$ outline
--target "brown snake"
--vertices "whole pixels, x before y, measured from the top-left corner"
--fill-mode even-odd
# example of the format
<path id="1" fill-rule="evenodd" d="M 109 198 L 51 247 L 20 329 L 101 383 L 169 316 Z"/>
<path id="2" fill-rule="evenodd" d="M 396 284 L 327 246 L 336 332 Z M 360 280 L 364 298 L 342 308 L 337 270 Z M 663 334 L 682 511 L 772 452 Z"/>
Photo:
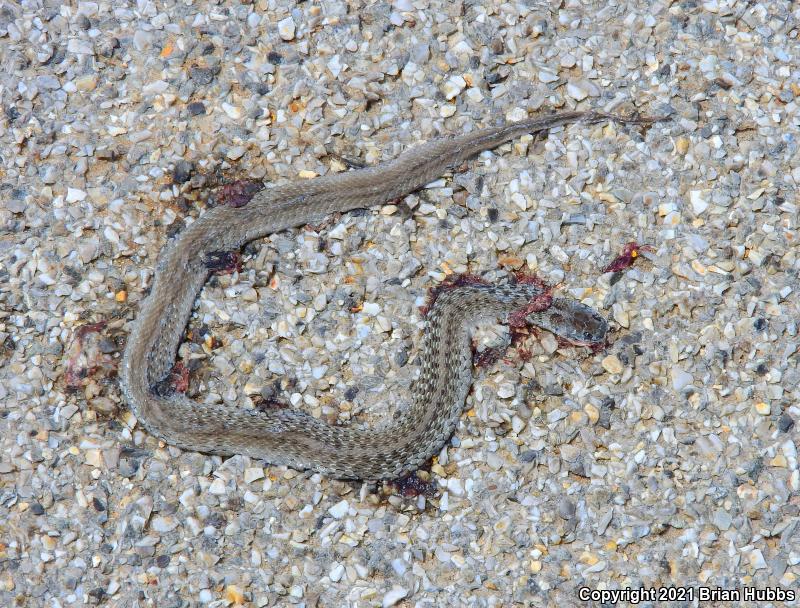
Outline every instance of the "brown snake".
<path id="1" fill-rule="evenodd" d="M 417 190 L 481 151 L 491 149 L 520 135 L 579 121 L 593 123 L 605 120 L 642 124 L 654 122 L 656 118 L 624 117 L 592 111 L 551 114 L 424 143 L 376 166 L 260 190 L 244 207 L 218 206 L 204 213 L 163 250 L 158 261 L 150 295 L 144 300 L 129 336 L 120 371 L 121 389 L 138 421 L 154 436 L 184 449 L 224 455 L 244 454 L 270 463 L 317 471 L 332 477 L 372 480 L 397 478 L 411 472 L 437 453 L 453 432 L 472 382 L 471 327 L 483 318 L 506 321 L 515 314 L 576 344 L 596 344 L 605 338 L 607 321 L 592 309 L 569 299 L 553 298 L 539 285 L 524 282 L 496 285 L 467 280 L 442 290 L 429 312 L 420 350 L 421 373 L 411 388 L 413 403 L 400 419 L 374 428 L 332 426 L 300 410 L 273 408 L 266 411 L 195 402 L 179 392 L 159 390 L 170 373 L 195 300 L 209 273 L 207 260 L 222 251 L 239 250 L 246 242 L 293 227 L 320 222 L 330 214 L 382 204 Z"/>

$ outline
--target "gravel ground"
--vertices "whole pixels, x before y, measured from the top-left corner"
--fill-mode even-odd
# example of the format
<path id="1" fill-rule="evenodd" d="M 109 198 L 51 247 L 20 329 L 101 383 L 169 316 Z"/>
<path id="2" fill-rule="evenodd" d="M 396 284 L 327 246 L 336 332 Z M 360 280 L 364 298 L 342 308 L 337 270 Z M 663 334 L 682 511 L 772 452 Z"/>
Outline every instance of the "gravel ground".
<path id="1" fill-rule="evenodd" d="M 800 567 L 800 475 L 797 453 L 800 413 L 797 319 L 800 54 L 797 5 L 789 1 L 520 2 L 347 2 L 92 1 L 72 3 L 24 0 L 0 5 L 0 605 L 6 606 L 440 606 L 581 605 L 578 588 L 601 589 L 781 587 L 797 591 Z M 242 408 L 277 397 L 334 422 L 372 422 L 403 411 L 417 369 L 415 361 L 426 291 L 450 274 L 470 271 L 495 281 L 524 268 L 606 314 L 614 327 L 610 346 L 598 352 L 563 346 L 547 334 L 480 371 L 455 436 L 431 466 L 433 492 L 410 498 L 391 487 L 338 482 L 236 456 L 225 460 L 171 448 L 144 433 L 121 401 L 115 371 L 130 322 L 148 288 L 157 254 L 167 239 L 213 203 L 213 185 L 227 179 L 252 178 L 278 183 L 346 169 L 342 158 L 371 164 L 440 134 L 461 132 L 538 110 L 588 108 L 670 115 L 671 120 L 648 128 L 579 124 L 504 146 L 396 205 L 335 217 L 326 225 L 278 234 L 246 247 L 243 270 L 208 281 L 180 352 L 191 371 L 189 395 Z M 614 274 L 601 272 L 630 240 L 653 246 L 630 268 Z M 479 334 L 483 344 L 503 342 L 506 329 L 492 326 Z"/>

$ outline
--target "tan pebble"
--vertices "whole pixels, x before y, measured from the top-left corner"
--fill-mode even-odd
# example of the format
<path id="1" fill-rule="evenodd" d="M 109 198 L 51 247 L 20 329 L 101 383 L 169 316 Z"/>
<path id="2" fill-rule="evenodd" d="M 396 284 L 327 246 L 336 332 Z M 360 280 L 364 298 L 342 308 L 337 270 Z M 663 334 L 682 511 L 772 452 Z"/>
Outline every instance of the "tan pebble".
<path id="1" fill-rule="evenodd" d="M 588 404 L 584 407 L 584 411 L 587 415 L 589 420 L 593 425 L 597 423 L 599 419 L 599 411 L 597 407 L 592 404 Z"/>
<path id="2" fill-rule="evenodd" d="M 256 395 L 260 393 L 263 388 L 263 384 L 248 381 L 244 386 L 244 390 L 245 394 L 250 395 Z"/>
<path id="3" fill-rule="evenodd" d="M 242 604 L 244 601 L 244 597 L 242 591 L 234 585 L 228 585 L 225 590 L 225 599 L 236 604 Z"/>
<path id="4" fill-rule="evenodd" d="M 676 210 L 675 204 L 670 202 L 666 203 L 662 203 L 658 205 L 658 213 L 660 217 L 665 217 Z"/>
<path id="5" fill-rule="evenodd" d="M 688 138 L 684 137 L 679 137 L 675 142 L 675 151 L 682 156 L 686 154 L 689 148 L 689 142 Z"/>
<path id="6" fill-rule="evenodd" d="M 520 268 L 524 264 L 523 260 L 517 257 L 513 256 L 503 256 L 498 259 L 498 265 L 506 267 L 510 267 L 516 269 Z"/>
<path id="7" fill-rule="evenodd" d="M 630 316 L 628 311 L 622 310 L 614 310 L 614 318 L 617 323 L 624 328 L 629 328 L 630 324 Z"/>
<path id="8" fill-rule="evenodd" d="M 115 299 L 116 301 L 121 303 L 126 301 L 127 299 L 127 291 L 123 290 L 119 290 L 115 295 Z"/>
<path id="9" fill-rule="evenodd" d="M 742 500 L 753 501 L 757 499 L 758 495 L 758 490 L 752 486 L 744 484 L 737 487 L 736 493 L 738 497 Z"/>
<path id="10" fill-rule="evenodd" d="M 700 275 L 703 276 L 707 273 L 707 269 L 700 261 L 695 259 L 691 263 L 692 268 Z"/>
<path id="11" fill-rule="evenodd" d="M 599 558 L 593 554 L 588 552 L 585 552 L 580 555 L 580 561 L 590 566 L 596 564 L 599 560 Z"/>
<path id="12" fill-rule="evenodd" d="M 588 416 L 584 412 L 580 411 L 573 411 L 570 415 L 570 419 L 573 424 L 580 425 L 585 425 L 588 420 Z"/>
<path id="13" fill-rule="evenodd" d="M 125 411 L 122 415 L 123 420 L 128 427 L 132 429 L 136 424 L 137 420 L 134 414 L 129 411 Z"/>
<path id="14" fill-rule="evenodd" d="M 614 355 L 608 355 L 602 360 L 601 364 L 604 369 L 609 373 L 614 374 L 620 374 L 624 371 L 624 367 L 618 357 Z"/>
<path id="15" fill-rule="evenodd" d="M 769 461 L 769 465 L 773 467 L 786 468 L 787 466 L 787 460 L 783 454 L 778 454 L 773 458 Z"/>
<path id="16" fill-rule="evenodd" d="M 507 516 L 500 519 L 495 523 L 493 527 L 496 532 L 500 533 L 504 533 L 510 528 L 511 524 L 511 519 Z"/>
<path id="17" fill-rule="evenodd" d="M 117 409 L 116 405 L 110 398 L 101 396 L 93 398 L 90 403 L 91 408 L 95 411 L 105 415 L 108 415 L 116 413 Z"/>
<path id="18" fill-rule="evenodd" d="M 330 163 L 330 167 L 331 171 L 336 172 L 342 172 L 347 170 L 347 166 L 343 162 L 333 159 Z"/>
<path id="19" fill-rule="evenodd" d="M 530 562 L 530 571 L 535 574 L 540 572 L 542 568 L 542 564 L 540 560 L 535 560 Z"/>
<path id="20" fill-rule="evenodd" d="M 765 416 L 769 415 L 771 412 L 771 407 L 769 403 L 764 402 L 760 402 L 755 404 L 755 409 L 758 414 Z"/>
<path id="21" fill-rule="evenodd" d="M 97 77 L 94 75 L 89 75 L 76 78 L 75 83 L 76 88 L 81 91 L 88 92 L 94 90 L 97 84 Z"/>
<path id="22" fill-rule="evenodd" d="M 98 449 L 90 449 L 85 452 L 84 462 L 88 465 L 95 467 L 102 467 L 103 465 L 102 452 Z"/>
<path id="23" fill-rule="evenodd" d="M 198 553 L 199 560 L 208 567 L 212 567 L 221 559 L 217 555 L 204 551 Z"/>

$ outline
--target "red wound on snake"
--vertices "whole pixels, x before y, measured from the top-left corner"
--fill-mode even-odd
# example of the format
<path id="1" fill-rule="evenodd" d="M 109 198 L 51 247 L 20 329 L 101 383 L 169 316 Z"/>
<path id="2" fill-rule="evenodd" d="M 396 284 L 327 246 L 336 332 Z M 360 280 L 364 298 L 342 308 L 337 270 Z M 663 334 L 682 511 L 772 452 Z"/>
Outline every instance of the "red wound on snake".
<path id="1" fill-rule="evenodd" d="M 177 361 L 170 372 L 169 380 L 170 379 L 175 392 L 184 393 L 188 390 L 189 384 L 189 369 L 181 361 Z"/>
<path id="2" fill-rule="evenodd" d="M 632 266 L 641 251 L 656 252 L 654 248 L 648 245 L 640 245 L 634 241 L 626 244 L 623 249 L 622 253 L 616 258 L 606 267 L 602 271 L 603 273 L 612 272 L 617 272 Z"/>
<path id="3" fill-rule="evenodd" d="M 231 274 L 235 271 L 242 272 L 242 262 L 241 253 L 234 251 L 214 251 L 206 254 L 204 258 L 204 264 L 209 271 L 221 274 Z"/>
<path id="4" fill-rule="evenodd" d="M 513 338 L 513 330 L 517 328 L 527 327 L 527 316 L 535 312 L 541 312 L 549 308 L 553 303 L 552 288 L 540 278 L 535 275 L 518 272 L 514 274 L 517 283 L 533 285 L 543 290 L 541 294 L 535 296 L 522 308 L 509 315 L 508 320 L 509 325 L 512 329 L 512 340 Z"/>
<path id="5" fill-rule="evenodd" d="M 489 283 L 476 275 L 466 274 L 460 274 L 458 275 L 450 275 L 440 284 L 429 289 L 427 299 L 425 305 L 419 308 L 421 314 L 425 316 L 430 312 L 440 294 L 456 288 L 471 285 L 489 285 Z"/>
<path id="6" fill-rule="evenodd" d="M 535 296 L 522 308 L 510 314 L 508 319 L 511 341 L 511 346 L 516 352 L 520 360 L 529 361 L 533 355 L 529 349 L 523 348 L 522 344 L 531 336 L 537 336 L 538 332 L 536 327 L 529 324 L 527 320 L 529 314 L 546 310 L 553 304 L 552 287 L 534 274 L 529 274 L 522 272 L 515 272 L 514 277 L 518 283 L 532 285 L 541 289 L 542 293 Z"/>
<path id="7" fill-rule="evenodd" d="M 284 409 L 288 409 L 290 406 L 286 403 L 273 398 L 261 398 L 254 402 L 255 408 L 256 409 L 263 412 L 268 412 L 271 410 Z"/>
<path id="8" fill-rule="evenodd" d="M 509 315 L 508 320 L 509 325 L 513 328 L 527 326 L 527 318 L 531 313 L 540 312 L 548 309 L 552 304 L 553 297 L 551 292 L 547 291 L 534 297 L 522 308 Z"/>
<path id="9" fill-rule="evenodd" d="M 535 274 L 531 274 L 520 271 L 514 273 L 513 276 L 517 283 L 534 285 L 534 286 L 538 287 L 544 291 L 548 292 L 552 290 L 551 286 Z"/>
<path id="10" fill-rule="evenodd" d="M 217 195 L 217 203 L 236 208 L 245 206 L 253 197 L 258 192 L 264 188 L 263 183 L 253 180 L 238 180 L 221 187 Z"/>
<path id="11" fill-rule="evenodd" d="M 175 363 L 170 372 L 164 379 L 156 383 L 153 387 L 154 392 L 161 396 L 168 396 L 175 393 L 184 393 L 188 390 L 189 384 L 189 370 L 183 362 L 179 361 Z"/>
<path id="12" fill-rule="evenodd" d="M 506 349 L 489 347 L 477 353 L 473 346 L 472 362 L 474 367 L 486 369 L 490 367 L 502 358 Z"/>
<path id="13" fill-rule="evenodd" d="M 411 498 L 423 495 L 429 497 L 436 495 L 436 485 L 432 480 L 426 481 L 420 478 L 416 471 L 404 477 L 394 480 L 388 481 L 387 485 L 394 487 L 398 494 L 406 498 Z"/>

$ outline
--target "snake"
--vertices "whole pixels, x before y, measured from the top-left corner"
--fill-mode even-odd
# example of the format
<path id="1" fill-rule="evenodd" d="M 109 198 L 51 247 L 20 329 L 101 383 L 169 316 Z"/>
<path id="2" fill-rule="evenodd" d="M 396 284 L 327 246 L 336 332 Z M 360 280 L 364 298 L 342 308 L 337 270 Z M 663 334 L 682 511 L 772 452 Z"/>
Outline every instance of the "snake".
<path id="1" fill-rule="evenodd" d="M 158 439 L 185 450 L 224 456 L 241 454 L 268 464 L 313 471 L 332 478 L 371 481 L 399 479 L 416 471 L 441 450 L 455 431 L 473 381 L 471 338 L 475 324 L 489 320 L 500 323 L 521 322 L 544 329 L 577 346 L 602 344 L 609 326 L 603 315 L 576 300 L 551 296 L 548 287 L 537 281 L 509 280 L 490 285 L 480 280 L 456 280 L 441 288 L 427 313 L 418 352 L 419 374 L 411 386 L 411 404 L 391 420 L 372 425 L 350 424 L 334 426 L 300 409 L 288 407 L 240 407 L 195 401 L 167 383 L 196 299 L 221 252 L 239 251 L 247 242 L 295 227 L 320 223 L 331 215 L 385 204 L 417 191 L 479 153 L 494 148 L 524 134 L 535 134 L 578 121 L 589 124 L 607 121 L 645 125 L 661 119 L 637 115 L 623 116 L 591 110 L 541 114 L 462 134 L 442 137 L 412 147 L 393 159 L 368 167 L 262 188 L 242 204 L 212 206 L 165 245 L 156 262 L 149 294 L 144 298 L 130 330 L 119 369 L 120 389 L 138 423 Z"/>

